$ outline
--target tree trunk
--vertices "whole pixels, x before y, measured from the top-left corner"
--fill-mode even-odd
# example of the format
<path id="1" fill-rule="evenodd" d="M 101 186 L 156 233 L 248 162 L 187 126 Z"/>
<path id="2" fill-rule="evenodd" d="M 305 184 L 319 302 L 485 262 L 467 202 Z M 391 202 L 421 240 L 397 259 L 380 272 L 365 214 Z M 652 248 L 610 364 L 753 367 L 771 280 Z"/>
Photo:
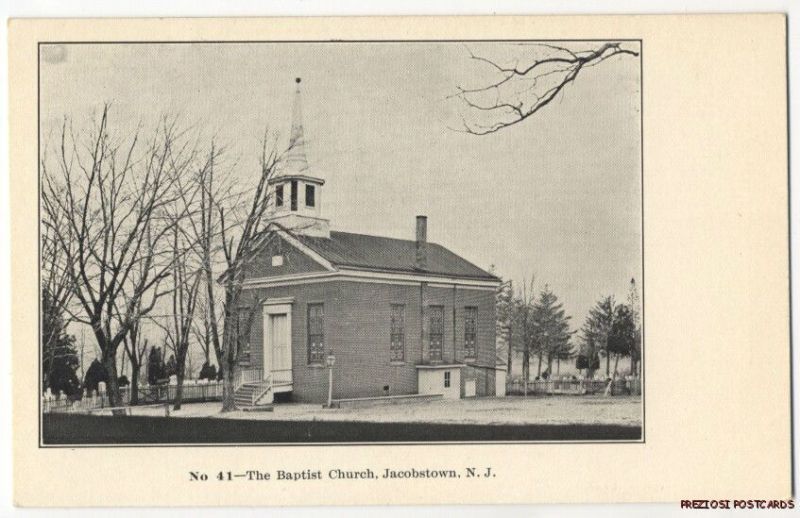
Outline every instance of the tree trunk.
<path id="1" fill-rule="evenodd" d="M 538 363 L 537 376 L 540 377 L 541 375 L 542 358 L 542 354 L 541 351 L 538 355 Z"/>
<path id="2" fill-rule="evenodd" d="M 236 409 L 235 405 L 234 394 L 235 391 L 233 369 L 227 364 L 224 369 L 223 380 L 223 399 L 222 412 L 228 412 Z"/>
<path id="3" fill-rule="evenodd" d="M 177 381 L 176 396 L 173 408 L 175 410 L 180 410 L 181 408 L 183 392 L 184 375 L 182 371 L 182 366 L 178 368 Z"/>
<path id="4" fill-rule="evenodd" d="M 48 368 L 46 373 L 44 373 L 43 380 L 43 391 L 46 390 L 49 385 L 53 370 L 55 354 L 55 345 L 56 340 L 53 339 L 53 333 L 49 333 L 51 335 L 46 337 L 45 342 L 49 357 L 47 362 Z M 83 360 L 81 357 L 81 363 Z M 81 382 L 84 380 L 81 378 Z"/>
<path id="5" fill-rule="evenodd" d="M 560 375 L 560 357 L 558 357 L 557 360 L 557 375 Z"/>
<path id="6" fill-rule="evenodd" d="M 522 366 L 523 376 L 523 388 L 524 396 L 527 397 L 527 392 L 529 377 L 529 372 L 530 354 L 528 349 L 523 350 L 523 362 Z"/>
<path id="7" fill-rule="evenodd" d="M 110 353 L 110 347 L 106 347 L 103 353 L 103 363 L 108 377 L 107 390 L 110 406 L 115 407 L 121 406 L 121 401 L 119 388 L 118 384 L 116 362 L 115 354 Z"/>
<path id="8" fill-rule="evenodd" d="M 138 382 L 141 365 L 137 364 L 132 361 L 131 366 L 130 405 L 138 405 Z"/>
<path id="9" fill-rule="evenodd" d="M 606 377 L 608 378 L 610 375 L 610 355 L 607 349 L 606 350 Z"/>
<path id="10" fill-rule="evenodd" d="M 508 374 L 506 379 L 507 385 L 507 390 L 511 384 L 512 376 L 512 362 L 513 358 L 512 341 L 512 336 L 510 332 L 508 336 L 507 349 L 507 372 Z"/>
<path id="11" fill-rule="evenodd" d="M 616 376 L 617 372 L 618 374 L 618 364 L 620 356 L 620 355 L 618 352 L 615 356 L 614 372 Z"/>
<path id="12" fill-rule="evenodd" d="M 236 331 L 235 323 L 239 316 L 235 313 L 228 313 L 226 308 L 225 323 L 225 329 L 223 329 L 223 348 L 225 349 L 224 360 L 225 365 L 222 377 L 223 381 L 222 400 L 222 412 L 229 412 L 236 409 L 236 402 L 234 399 L 234 393 L 237 389 L 234 385 L 237 354 Z M 232 306 L 226 303 L 227 308 Z"/>

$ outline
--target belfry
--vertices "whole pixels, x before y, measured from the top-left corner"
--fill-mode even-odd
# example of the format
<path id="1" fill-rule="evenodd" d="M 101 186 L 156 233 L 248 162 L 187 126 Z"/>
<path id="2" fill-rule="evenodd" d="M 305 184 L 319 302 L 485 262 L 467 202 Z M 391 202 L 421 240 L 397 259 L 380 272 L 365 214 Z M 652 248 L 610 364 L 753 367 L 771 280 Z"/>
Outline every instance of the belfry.
<path id="1" fill-rule="evenodd" d="M 306 146 L 302 118 L 301 78 L 295 78 L 296 86 L 292 115 L 292 121 L 288 152 L 282 168 L 276 176 L 269 181 L 273 203 L 272 220 L 295 233 L 315 237 L 330 237 L 330 221 L 321 217 L 321 192 L 325 181 L 310 170 L 306 153 Z"/>

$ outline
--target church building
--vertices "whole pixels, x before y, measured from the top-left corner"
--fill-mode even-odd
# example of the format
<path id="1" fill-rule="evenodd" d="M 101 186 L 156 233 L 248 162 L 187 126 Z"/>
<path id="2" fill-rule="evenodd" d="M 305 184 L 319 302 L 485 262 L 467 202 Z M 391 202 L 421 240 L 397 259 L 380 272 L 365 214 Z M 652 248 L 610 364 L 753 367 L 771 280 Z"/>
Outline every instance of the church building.
<path id="1" fill-rule="evenodd" d="M 263 239 L 245 269 L 244 298 L 256 306 L 243 343 L 237 379 L 236 403 L 243 407 L 280 401 L 326 403 L 331 375 L 333 400 L 400 397 L 418 394 L 447 398 L 491 396 L 504 391 L 497 366 L 495 344 L 495 292 L 500 279 L 427 238 L 427 217 L 409 215 L 409 240 L 331 230 L 323 211 L 325 181 L 307 162 L 302 121 L 300 82 L 297 78 L 288 155 L 280 172 L 269 181 L 273 205 Z"/>

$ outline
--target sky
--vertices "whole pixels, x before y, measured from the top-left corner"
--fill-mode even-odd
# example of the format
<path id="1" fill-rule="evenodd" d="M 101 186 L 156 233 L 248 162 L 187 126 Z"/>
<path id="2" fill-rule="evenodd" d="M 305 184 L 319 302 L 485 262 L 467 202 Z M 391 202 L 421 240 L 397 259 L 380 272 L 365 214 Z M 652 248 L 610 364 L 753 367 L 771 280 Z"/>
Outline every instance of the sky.
<path id="1" fill-rule="evenodd" d="M 640 81 L 639 58 L 618 55 L 584 71 L 554 102 L 524 122 L 487 136 L 474 136 L 456 130 L 453 94 L 458 86 L 481 86 L 493 73 L 490 66 L 470 58 L 471 53 L 500 60 L 530 60 L 532 47 L 497 43 L 258 43 L 236 44 L 129 44 L 42 46 L 40 65 L 40 112 L 43 143 L 66 115 L 78 126 L 87 124 L 105 102 L 112 102 L 110 125 L 127 132 L 140 120 L 146 125 L 164 114 L 175 114 L 198 131 L 225 144 L 227 164 L 241 182 L 256 182 L 261 138 L 267 128 L 287 141 L 296 77 L 302 77 L 304 129 L 311 172 L 327 180 L 322 191 L 322 212 L 335 230 L 413 239 L 416 214 L 428 215 L 428 237 L 474 263 L 518 284 L 534 277 L 537 291 L 547 284 L 559 297 L 577 330 L 594 302 L 607 294 L 626 301 L 630 279 L 642 280 Z M 601 43 L 574 43 L 571 48 L 578 49 Z"/>

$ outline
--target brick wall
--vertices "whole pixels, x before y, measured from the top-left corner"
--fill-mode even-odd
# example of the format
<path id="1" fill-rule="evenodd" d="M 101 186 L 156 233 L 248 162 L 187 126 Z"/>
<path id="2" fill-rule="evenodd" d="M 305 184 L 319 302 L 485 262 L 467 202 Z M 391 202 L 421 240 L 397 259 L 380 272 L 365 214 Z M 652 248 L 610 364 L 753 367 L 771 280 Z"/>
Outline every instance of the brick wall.
<path id="1" fill-rule="evenodd" d="M 325 304 L 325 349 L 334 351 L 337 360 L 334 369 L 334 398 L 367 397 L 385 395 L 413 394 L 417 392 L 417 365 L 428 360 L 428 340 L 427 336 L 429 305 L 440 305 L 444 308 L 443 358 L 445 362 L 464 362 L 464 306 L 478 307 L 476 364 L 493 366 L 495 361 L 494 316 L 494 291 L 460 288 L 345 281 L 329 281 L 255 290 L 258 299 L 293 297 L 291 328 L 294 387 L 292 396 L 294 400 L 321 403 L 327 399 L 327 369 L 308 365 L 307 344 L 307 304 L 321 302 Z M 392 304 L 405 304 L 405 357 L 403 362 L 392 362 L 390 358 L 390 309 Z M 464 379 L 477 379 L 477 395 L 494 395 L 494 378 L 492 369 L 468 367 L 462 371 L 462 393 Z M 255 318 L 251 334 L 250 364 L 259 366 L 263 362 L 262 347 L 263 317 Z"/>

